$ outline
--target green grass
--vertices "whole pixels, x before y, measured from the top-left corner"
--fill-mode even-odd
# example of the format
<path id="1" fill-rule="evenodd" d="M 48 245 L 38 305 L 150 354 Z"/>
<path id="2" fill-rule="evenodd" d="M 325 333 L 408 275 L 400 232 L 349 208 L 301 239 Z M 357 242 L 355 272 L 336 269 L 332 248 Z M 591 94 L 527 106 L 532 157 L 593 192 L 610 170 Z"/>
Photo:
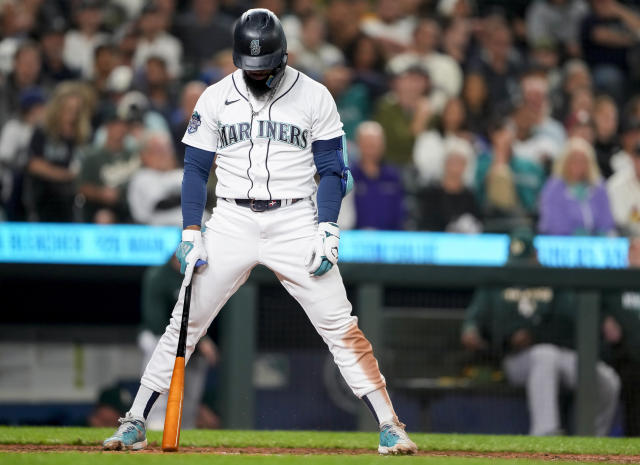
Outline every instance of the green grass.
<path id="1" fill-rule="evenodd" d="M 498 463 L 524 465 L 547 465 L 551 462 L 538 460 L 454 457 L 381 457 L 374 455 L 378 437 L 375 433 L 288 431 L 211 431 L 198 430 L 182 431 L 181 445 L 209 447 L 220 446 L 232 447 L 333 448 L 356 448 L 371 449 L 372 455 L 294 456 L 285 454 L 264 456 L 232 455 L 185 454 L 103 453 L 98 447 L 102 440 L 111 433 L 113 429 L 40 427 L 10 427 L 0 426 L 0 444 L 85 445 L 96 445 L 96 452 L 74 452 L 0 453 L 0 465 L 61 465 L 65 464 L 82 465 L 154 465 L 173 464 L 198 465 L 202 464 L 231 465 L 286 465 L 303 463 L 313 465 L 366 465 L 389 465 L 390 461 L 410 462 L 417 465 L 486 465 Z M 411 434 L 421 450 L 495 452 L 533 452 L 555 454 L 613 454 L 640 455 L 640 439 L 544 437 L 423 434 Z M 149 441 L 161 442 L 161 432 L 149 432 L 148 437 Z M 558 464 L 578 463 L 567 461 L 553 461 Z"/>
<path id="2" fill-rule="evenodd" d="M 640 439 L 630 438 L 535 437 L 517 436 L 460 435 L 430 434 L 410 434 L 412 438 L 422 450 L 496 452 L 526 452 L 592 454 L 617 454 L 640 455 Z M 348 432 L 271 431 L 228 431 L 188 430 L 181 433 L 181 445 L 211 447 L 219 446 L 234 447 L 302 447 L 325 448 L 359 448 L 376 449 L 378 436 L 374 433 Z M 62 444 L 85 445 L 100 444 L 104 438 L 112 433 L 113 429 L 85 428 L 28 427 L 12 427 L 0 426 L 0 444 L 45 444 L 49 445 Z M 149 441 L 161 442 L 161 432 L 149 432 L 148 437 Z"/>

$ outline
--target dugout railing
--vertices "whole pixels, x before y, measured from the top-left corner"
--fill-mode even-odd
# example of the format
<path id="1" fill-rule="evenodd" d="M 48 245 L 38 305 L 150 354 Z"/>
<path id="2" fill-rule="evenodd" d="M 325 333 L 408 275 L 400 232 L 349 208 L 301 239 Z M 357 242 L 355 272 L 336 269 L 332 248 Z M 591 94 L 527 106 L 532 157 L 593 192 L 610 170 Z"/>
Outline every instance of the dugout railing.
<path id="1" fill-rule="evenodd" d="M 596 384 L 595 367 L 599 352 L 599 316 L 601 291 L 620 289 L 632 289 L 640 286 L 640 270 L 626 269 L 575 269 L 520 266 L 495 267 L 430 266 L 344 263 L 339 266 L 345 284 L 356 289 L 356 309 L 360 326 L 375 347 L 383 340 L 383 293 L 386 286 L 414 288 L 473 288 L 479 286 L 546 286 L 576 290 L 578 294 L 576 339 L 578 355 L 578 386 L 575 398 L 575 434 L 584 436 L 593 435 L 596 400 Z M 225 318 L 221 320 L 221 345 L 225 354 L 221 379 L 222 412 L 227 428 L 252 428 L 254 424 L 255 398 L 252 380 L 252 366 L 256 351 L 258 290 L 260 285 L 277 283 L 275 275 L 264 267 L 256 267 L 247 281 L 228 303 Z M 370 414 L 363 409 L 359 423 L 363 429 L 370 429 Z"/>

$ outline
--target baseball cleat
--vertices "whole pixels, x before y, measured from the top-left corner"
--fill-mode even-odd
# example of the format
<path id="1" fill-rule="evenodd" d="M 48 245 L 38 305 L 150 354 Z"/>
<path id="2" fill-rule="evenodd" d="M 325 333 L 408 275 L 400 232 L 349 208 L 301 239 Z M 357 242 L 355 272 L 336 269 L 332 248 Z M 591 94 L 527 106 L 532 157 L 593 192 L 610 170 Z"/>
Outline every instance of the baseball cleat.
<path id="1" fill-rule="evenodd" d="M 393 422 L 391 423 L 383 423 L 380 427 L 380 443 L 378 449 L 379 454 L 384 455 L 392 454 L 393 455 L 409 455 L 417 452 L 417 445 L 410 439 L 405 431 L 405 424 L 398 422 Z"/>
<path id="2" fill-rule="evenodd" d="M 144 421 L 133 417 L 129 412 L 126 417 L 118 419 L 121 425 L 114 434 L 103 442 L 103 450 L 139 450 L 144 449 L 147 445 L 145 426 Z"/>

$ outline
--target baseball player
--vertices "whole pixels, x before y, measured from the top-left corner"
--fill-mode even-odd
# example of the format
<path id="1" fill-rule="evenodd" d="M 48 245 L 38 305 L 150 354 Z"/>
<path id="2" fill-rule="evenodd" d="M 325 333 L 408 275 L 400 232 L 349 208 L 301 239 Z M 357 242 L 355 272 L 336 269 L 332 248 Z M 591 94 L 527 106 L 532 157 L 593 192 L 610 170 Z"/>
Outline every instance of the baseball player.
<path id="1" fill-rule="evenodd" d="M 379 454 L 411 454 L 417 450 L 395 413 L 370 344 L 356 324 L 337 265 L 339 237 L 337 220 L 342 198 L 351 188 L 343 129 L 335 103 L 325 87 L 287 65 L 286 38 L 278 18 L 268 9 L 252 9 L 244 13 L 234 28 L 234 63 L 239 69 L 205 90 L 196 105 L 183 140 L 186 145 L 182 191 L 183 233 L 177 252 L 185 277 L 172 317 L 145 370 L 134 403 L 114 435 L 103 441 L 107 450 L 140 449 L 146 447 L 145 418 L 157 397 L 169 389 L 178 338 L 185 288 L 191 281 L 193 290 L 187 339 L 187 358 L 227 300 L 247 279 L 253 267 L 261 264 L 273 270 L 284 287 L 299 302 L 314 326 L 328 346 L 344 378 L 356 396 L 363 399 L 380 425 Z M 206 182 L 215 158 L 218 201 L 211 218 L 201 231 L 201 221 L 206 198 Z M 194 271 L 198 259 L 211 263 Z M 320 179 L 317 185 L 314 179 L 317 172 Z"/>

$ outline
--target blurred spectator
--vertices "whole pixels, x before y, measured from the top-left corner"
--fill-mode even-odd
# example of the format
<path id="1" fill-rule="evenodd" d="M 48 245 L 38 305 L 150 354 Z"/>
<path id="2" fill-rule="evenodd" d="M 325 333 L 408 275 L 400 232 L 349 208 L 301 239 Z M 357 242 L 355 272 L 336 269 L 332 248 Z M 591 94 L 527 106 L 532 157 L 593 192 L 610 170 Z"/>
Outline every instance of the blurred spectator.
<path id="1" fill-rule="evenodd" d="M 117 48 L 113 45 L 109 43 L 97 45 L 94 52 L 94 67 L 92 83 L 100 98 L 104 98 L 109 90 L 109 80 L 113 71 L 119 64 L 119 58 Z"/>
<path id="2" fill-rule="evenodd" d="M 345 53 L 355 74 L 355 80 L 365 85 L 368 89 L 371 96 L 376 99 L 387 91 L 387 77 L 384 72 L 385 62 L 380 48 L 375 40 L 365 35 L 359 35 L 353 44 L 351 54 Z"/>
<path id="3" fill-rule="evenodd" d="M 466 122 L 466 110 L 461 99 L 453 98 L 447 102 L 441 115 L 432 129 L 422 132 L 416 139 L 413 152 L 413 161 L 418 173 L 418 183 L 424 185 L 441 180 L 446 156 L 446 143 L 451 140 L 467 139 L 462 142 L 471 139 L 471 134 L 467 131 Z M 474 179 L 476 166 L 475 153 L 468 141 L 465 148 L 466 161 L 463 181 L 466 186 L 472 186 Z"/>
<path id="4" fill-rule="evenodd" d="M 630 116 L 622 121 L 621 126 L 620 150 L 613 155 L 609 160 L 609 167 L 613 174 L 623 171 L 630 173 L 634 171 L 633 158 L 636 153 L 640 152 L 640 120 Z"/>
<path id="5" fill-rule="evenodd" d="M 353 71 L 348 67 L 341 65 L 337 65 L 327 69 L 325 72 L 323 82 L 333 97 L 336 103 L 347 139 L 351 141 L 355 140 L 356 130 L 359 124 L 368 119 L 371 111 L 370 98 L 367 87 L 363 83 L 353 82 Z"/>
<path id="6" fill-rule="evenodd" d="M 537 130 L 536 122 L 538 117 L 535 107 L 522 100 L 516 106 L 512 114 L 512 121 L 515 138 L 513 144 L 513 151 L 518 158 L 531 161 L 547 172 L 552 161 L 561 150 L 562 145 L 544 132 Z"/>
<path id="7" fill-rule="evenodd" d="M 465 174 L 469 163 L 474 156 L 472 148 L 466 140 L 453 137 L 447 139 L 443 145 L 443 159 L 435 162 L 443 165 L 441 176 L 437 183 L 433 183 L 422 190 L 418 194 L 421 214 L 418 223 L 418 230 L 442 231 L 464 233 L 481 233 L 480 212 L 472 192 L 465 184 Z"/>
<path id="8" fill-rule="evenodd" d="M 9 74 L 13 68 L 13 58 L 17 49 L 20 45 L 33 29 L 35 17 L 30 8 L 25 8 L 27 2 L 9 1 L 0 2 L 0 27 L 2 40 L 0 42 L 0 73 Z"/>
<path id="9" fill-rule="evenodd" d="M 595 98 L 592 89 L 585 87 L 574 90 L 570 97 L 567 116 L 565 120 L 565 124 L 568 128 L 577 120 L 582 120 L 590 118 L 594 110 L 594 106 Z"/>
<path id="10" fill-rule="evenodd" d="M 327 68 L 344 63 L 344 57 L 341 51 L 336 47 L 326 41 L 326 26 L 323 16 L 316 14 L 312 14 L 302 19 L 302 28 L 300 40 L 290 44 L 289 51 L 293 58 L 292 65 L 309 75 L 315 79 L 320 79 Z"/>
<path id="11" fill-rule="evenodd" d="M 489 134 L 492 151 L 481 155 L 478 159 L 475 187 L 477 197 L 484 214 L 498 218 L 513 218 L 519 221 L 535 213 L 537 206 L 537 196 L 544 182 L 544 171 L 538 164 L 515 155 L 513 147 L 515 136 L 513 127 L 508 119 L 499 117 L 489 126 Z"/>
<path id="12" fill-rule="evenodd" d="M 350 0 L 332 0 L 328 3 L 328 7 L 326 12 L 327 18 L 328 34 L 329 42 L 336 46 L 343 51 L 352 48 L 356 40 L 360 34 L 360 18 L 357 14 L 355 7 Z"/>
<path id="13" fill-rule="evenodd" d="M 471 26 L 469 21 L 465 19 L 453 19 L 445 25 L 442 38 L 442 49 L 445 55 L 455 60 L 461 68 L 465 68 L 469 57 L 471 38 Z"/>
<path id="14" fill-rule="evenodd" d="M 538 226 L 540 233 L 554 235 L 594 235 L 609 234 L 614 231 L 615 226 L 609 205 L 609 199 L 596 162 L 595 153 L 591 145 L 582 139 L 574 138 L 568 141 L 564 149 L 564 153 L 559 157 L 554 166 L 553 177 L 548 180 L 541 193 L 540 202 L 540 221 Z"/>
<path id="15" fill-rule="evenodd" d="M 81 0 L 76 8 L 73 12 L 77 29 L 72 29 L 65 34 L 63 57 L 66 65 L 70 68 L 80 71 L 82 76 L 87 79 L 93 78 L 94 64 L 94 53 L 95 47 L 110 40 L 108 35 L 99 31 L 103 20 L 103 14 L 101 4 L 99 0 Z"/>
<path id="16" fill-rule="evenodd" d="M 595 138 L 594 147 L 596 154 L 599 169 L 605 179 L 609 178 L 613 173 L 613 169 L 611 165 L 611 160 L 614 154 L 619 151 L 620 146 L 617 133 L 618 131 L 618 111 L 614 100 L 610 97 L 605 95 L 601 95 L 594 101 L 593 119 L 595 130 Z"/>
<path id="17" fill-rule="evenodd" d="M 402 230 L 405 218 L 404 199 L 404 192 L 400 174 L 393 166 L 384 163 L 383 158 L 385 154 L 385 137 L 382 127 L 378 123 L 371 121 L 361 123 L 357 130 L 357 142 L 360 154 L 359 162 L 351 168 L 354 181 L 354 196 L 356 216 L 356 229 Z"/>
<path id="18" fill-rule="evenodd" d="M 561 57 L 557 46 L 553 43 L 543 41 L 532 46 L 529 51 L 528 60 L 530 67 L 537 70 L 546 77 L 548 84 L 548 94 L 555 92 L 561 86 L 563 75 L 560 67 Z"/>
<path id="19" fill-rule="evenodd" d="M 175 86 L 169 75 L 166 63 L 162 57 L 154 56 L 150 56 L 147 60 L 139 87 L 139 90 L 148 97 L 151 110 L 163 116 L 169 124 L 172 114 L 176 108 L 176 104 L 177 98 Z"/>
<path id="20" fill-rule="evenodd" d="M 381 46 L 387 58 L 404 51 L 411 45 L 416 24 L 416 18 L 406 14 L 403 10 L 403 3 L 395 0 L 378 0 L 375 16 L 364 18 L 360 26 L 362 31 L 366 34 L 376 39 Z"/>
<path id="21" fill-rule="evenodd" d="M 476 57 L 470 61 L 468 72 L 482 75 L 487 86 L 488 99 L 492 110 L 501 108 L 512 99 L 517 92 L 518 86 L 517 80 L 522 68 L 522 60 L 517 50 L 513 45 L 512 34 L 507 25 L 502 21 L 493 20 L 492 23 L 486 23 L 486 40 Z"/>
<path id="22" fill-rule="evenodd" d="M 92 108 L 83 85 L 73 82 L 66 82 L 59 85 L 47 106 L 44 127 L 35 130 L 30 143 L 27 170 L 28 176 L 25 180 L 25 200 L 29 220 L 47 222 L 69 222 L 74 220 L 73 202 L 75 194 L 74 181 L 76 177 L 79 153 L 90 136 L 91 131 L 90 120 Z"/>
<path id="23" fill-rule="evenodd" d="M 399 70 L 392 80 L 391 91 L 378 101 L 374 114 L 374 119 L 382 125 L 385 134 L 387 147 L 391 149 L 386 155 L 386 160 L 401 165 L 408 165 L 411 159 L 415 137 L 426 128 L 432 116 L 432 111 L 428 96 L 431 89 L 430 78 L 422 66 L 418 65 Z"/>
<path id="24" fill-rule="evenodd" d="M 13 60 L 13 70 L 0 84 L 0 127 L 11 117 L 14 116 L 20 107 L 19 102 L 21 93 L 39 85 L 42 62 L 39 46 L 35 42 L 28 41 L 21 44 L 16 51 Z"/>
<path id="25" fill-rule="evenodd" d="M 613 96 L 618 103 L 622 103 L 626 87 L 626 81 L 625 76 L 629 70 L 628 53 L 638 42 L 637 32 L 640 27 L 640 17 L 631 9 L 614 0 L 590 0 L 592 12 L 584 18 L 581 27 L 581 42 L 584 58 L 591 68 L 596 87 L 601 91 Z"/>
<path id="26" fill-rule="evenodd" d="M 138 223 L 156 225 L 167 225 L 178 226 L 182 225 L 181 191 L 183 171 L 178 166 L 170 138 L 164 133 L 149 133 L 141 149 L 140 158 L 142 166 L 131 178 L 126 195 L 128 204 L 133 220 Z"/>
<path id="27" fill-rule="evenodd" d="M 29 155 L 29 147 L 34 129 L 41 124 L 44 116 L 44 96 L 39 89 L 35 88 L 24 92 L 20 96 L 20 115 L 9 120 L 2 128 L 0 135 L 0 203 L 5 206 L 6 217 L 10 221 L 26 221 L 26 216 L 23 201 L 23 191 L 24 173 Z"/>
<path id="28" fill-rule="evenodd" d="M 43 56 L 42 65 L 42 73 L 45 84 L 49 87 L 53 87 L 62 81 L 76 79 L 80 77 L 79 71 L 71 68 L 65 63 L 63 54 L 65 41 L 65 34 L 64 21 L 59 18 L 50 24 L 46 24 L 40 36 L 40 42 L 42 49 Z"/>
<path id="29" fill-rule="evenodd" d="M 528 7 L 526 15 L 527 37 L 529 44 L 534 45 L 544 41 L 551 41 L 561 44 L 565 52 L 571 56 L 579 56 L 580 52 L 579 39 L 580 24 L 589 11 L 587 3 L 583 0 L 536 0 Z"/>
<path id="30" fill-rule="evenodd" d="M 552 98 L 553 110 L 553 114 L 558 120 L 565 121 L 570 113 L 570 102 L 574 93 L 584 89 L 591 90 L 592 86 L 591 74 L 585 62 L 578 59 L 572 59 L 565 63 L 563 70 L 563 77 L 561 87 L 552 90 L 553 100 Z"/>
<path id="31" fill-rule="evenodd" d="M 280 19 L 288 42 L 292 43 L 299 40 L 302 33 L 302 20 L 308 16 L 316 14 L 317 6 L 315 0 L 293 0 L 290 4 L 289 9 Z M 322 18 L 326 18 L 326 15 L 322 14 Z"/>
<path id="32" fill-rule="evenodd" d="M 437 99 L 431 98 L 435 112 L 440 112 L 448 98 L 459 95 L 462 87 L 462 72 L 459 65 L 453 58 L 438 52 L 441 30 L 437 22 L 433 19 L 425 18 L 420 21 L 415 29 L 413 44 L 408 51 L 393 58 L 388 64 L 391 69 L 398 68 L 396 63 L 405 61 L 422 63 L 431 78 L 434 92 L 438 93 Z"/>
<path id="33" fill-rule="evenodd" d="M 623 409 L 624 431 L 625 436 L 640 437 L 640 391 L 638 387 L 640 383 L 640 293 L 637 288 L 621 291 L 611 292 L 603 294 L 603 333 L 605 344 L 605 350 L 608 354 L 612 365 L 618 373 L 622 382 L 621 400 Z M 640 238 L 636 236 L 630 239 L 628 255 L 628 267 L 637 269 L 640 265 Z"/>
<path id="34" fill-rule="evenodd" d="M 193 0 L 188 11 L 179 16 L 175 25 L 175 31 L 177 38 L 181 41 L 185 57 L 186 65 L 197 69 L 206 61 L 222 50 L 232 46 L 232 34 L 231 27 L 235 19 L 218 10 L 220 6 L 218 0 Z"/>
<path id="35" fill-rule="evenodd" d="M 107 116 L 105 121 L 106 131 L 106 140 L 103 146 L 89 148 L 83 159 L 78 179 L 78 191 L 83 198 L 83 216 L 85 222 L 106 223 L 119 223 L 128 222 L 129 214 L 126 201 L 126 187 L 132 175 L 140 167 L 140 161 L 137 155 L 126 149 L 125 140 L 128 130 L 127 122 L 118 115 L 114 108 L 111 114 Z"/>
<path id="36" fill-rule="evenodd" d="M 138 343 L 143 355 L 142 370 L 146 366 L 155 348 L 169 321 L 182 284 L 183 276 L 180 272 L 180 264 L 174 254 L 163 266 L 149 267 L 144 273 L 142 287 L 141 331 L 138 336 Z M 185 388 L 182 415 L 182 428 L 191 429 L 198 427 L 210 429 L 220 427 L 219 418 L 208 407 L 201 405 L 208 369 L 218 363 L 218 350 L 211 338 L 205 335 L 198 343 L 185 371 Z M 150 430 L 163 430 L 168 393 L 164 393 L 157 399 L 146 420 L 146 427 Z M 203 419 L 210 420 L 203 423 Z"/>
<path id="37" fill-rule="evenodd" d="M 163 116 L 150 108 L 150 103 L 147 97 L 142 93 L 138 91 L 130 91 L 123 94 L 117 93 L 113 95 L 111 101 L 104 106 L 101 121 L 106 117 L 110 119 L 113 112 L 113 108 L 115 105 L 118 118 L 128 121 L 129 131 L 124 143 L 128 151 L 138 152 L 147 131 L 153 131 L 170 133 L 169 125 Z M 95 134 L 93 145 L 99 147 L 104 145 L 106 140 L 106 131 L 104 127 L 99 127 Z"/>
<path id="38" fill-rule="evenodd" d="M 463 95 L 464 101 L 467 111 L 467 118 L 469 129 L 476 134 L 485 134 L 487 130 L 487 115 L 490 114 L 490 103 L 488 99 L 488 91 L 487 84 L 483 76 L 477 73 L 471 73 L 466 75 L 463 90 Z"/>
<path id="39" fill-rule="evenodd" d="M 557 155 L 565 142 L 566 138 L 565 130 L 561 124 L 551 116 L 551 103 L 549 97 L 549 84 L 546 74 L 542 72 L 530 72 L 521 77 L 520 81 L 523 103 L 533 112 L 534 126 L 533 131 L 537 137 L 543 137 L 551 141 L 556 144 L 556 149 L 552 156 Z"/>
<path id="40" fill-rule="evenodd" d="M 640 147 L 636 146 L 630 156 L 633 165 L 633 169 L 624 169 L 617 172 L 608 179 L 607 186 L 607 191 L 609 196 L 613 217 L 618 228 L 626 235 L 640 235 Z"/>
<path id="41" fill-rule="evenodd" d="M 199 81 L 192 81 L 184 85 L 180 99 L 180 104 L 175 110 L 171 118 L 171 132 L 174 145 L 175 153 L 182 166 L 184 155 L 184 146 L 181 141 L 186 131 L 192 114 L 198 99 L 207 87 L 205 84 Z"/>
<path id="42" fill-rule="evenodd" d="M 530 419 L 530 434 L 538 436 L 562 434 L 558 396 L 561 386 L 573 390 L 577 387 L 577 355 L 575 351 L 575 335 L 576 295 L 570 291 L 560 291 L 547 287 L 525 288 L 515 286 L 502 289 L 478 288 L 467 311 L 461 339 L 464 346 L 470 350 L 485 350 L 495 357 L 500 358 L 509 384 L 526 387 Z M 597 398 L 595 432 L 599 437 L 608 435 L 617 407 L 620 381 L 612 368 L 601 361 L 596 364 Z M 538 265 L 531 231 L 517 230 L 511 237 L 508 266 L 519 264 Z"/>
<path id="43" fill-rule="evenodd" d="M 138 24 L 140 34 L 133 59 L 134 68 L 138 71 L 143 69 L 149 57 L 154 56 L 163 57 L 169 71 L 169 75 L 173 78 L 180 77 L 181 73 L 182 45 L 176 38 L 168 33 L 165 29 L 166 26 L 162 12 L 155 4 L 149 3 L 144 9 L 139 19 Z M 201 40 L 205 41 L 205 37 L 201 37 Z"/>
<path id="44" fill-rule="evenodd" d="M 583 139 L 593 146 L 596 139 L 594 122 L 589 113 L 583 111 L 576 114 L 572 121 L 568 122 L 567 129 L 567 135 L 569 139 L 575 137 Z"/>

